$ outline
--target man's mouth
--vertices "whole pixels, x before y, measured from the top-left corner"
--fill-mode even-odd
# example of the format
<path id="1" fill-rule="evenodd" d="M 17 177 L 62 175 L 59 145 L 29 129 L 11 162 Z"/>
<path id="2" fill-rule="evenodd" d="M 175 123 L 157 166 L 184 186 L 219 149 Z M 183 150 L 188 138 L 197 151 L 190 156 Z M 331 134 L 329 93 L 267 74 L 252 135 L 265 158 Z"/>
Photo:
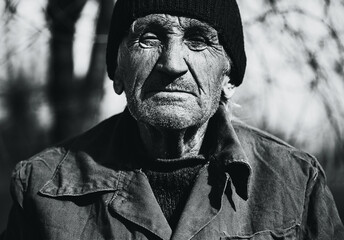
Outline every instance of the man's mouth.
<path id="1" fill-rule="evenodd" d="M 165 86 L 160 86 L 152 87 L 146 90 L 146 93 L 157 93 L 161 92 L 172 93 L 190 93 L 188 94 L 196 95 L 194 91 L 187 86 L 172 85 L 169 85 Z"/>
<path id="2" fill-rule="evenodd" d="M 181 89 L 153 89 L 146 92 L 148 93 L 157 92 L 155 93 L 162 92 L 179 92 L 190 93 L 192 92 L 187 90 Z"/>
<path id="3" fill-rule="evenodd" d="M 151 89 L 147 91 L 146 92 L 145 94 L 147 97 L 159 94 L 160 93 L 171 94 L 190 94 L 196 96 L 196 95 L 193 91 L 177 88 L 166 88 L 162 89 Z"/>

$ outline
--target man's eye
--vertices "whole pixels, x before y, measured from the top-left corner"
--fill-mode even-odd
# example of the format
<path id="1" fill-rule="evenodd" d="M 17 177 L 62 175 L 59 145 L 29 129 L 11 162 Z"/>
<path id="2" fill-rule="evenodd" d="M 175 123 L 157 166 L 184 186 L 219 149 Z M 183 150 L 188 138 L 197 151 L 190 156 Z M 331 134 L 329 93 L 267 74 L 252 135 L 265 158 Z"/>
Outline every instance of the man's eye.
<path id="1" fill-rule="evenodd" d="M 142 34 L 139 39 L 139 43 L 141 47 L 146 48 L 159 46 L 161 42 L 157 35 L 153 33 L 149 32 Z"/>
<path id="2" fill-rule="evenodd" d="M 185 40 L 185 42 L 190 49 L 196 51 L 201 51 L 207 48 L 208 44 L 208 42 L 206 38 L 202 36 L 188 36 Z"/>

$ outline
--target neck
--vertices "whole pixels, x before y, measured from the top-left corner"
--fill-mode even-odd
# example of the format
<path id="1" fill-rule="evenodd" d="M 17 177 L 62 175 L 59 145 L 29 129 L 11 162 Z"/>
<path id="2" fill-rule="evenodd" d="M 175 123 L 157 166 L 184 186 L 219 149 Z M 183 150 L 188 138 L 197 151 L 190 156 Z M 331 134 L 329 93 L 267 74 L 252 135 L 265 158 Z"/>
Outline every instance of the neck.
<path id="1" fill-rule="evenodd" d="M 147 124 L 141 123 L 138 124 L 141 138 L 144 144 L 145 148 L 148 152 L 148 154 L 154 158 L 167 159 L 189 157 L 191 157 L 199 155 L 205 133 L 207 128 L 208 122 L 207 122 L 202 125 L 197 127 L 190 127 L 186 129 L 173 129 L 157 128 L 153 126 Z"/>

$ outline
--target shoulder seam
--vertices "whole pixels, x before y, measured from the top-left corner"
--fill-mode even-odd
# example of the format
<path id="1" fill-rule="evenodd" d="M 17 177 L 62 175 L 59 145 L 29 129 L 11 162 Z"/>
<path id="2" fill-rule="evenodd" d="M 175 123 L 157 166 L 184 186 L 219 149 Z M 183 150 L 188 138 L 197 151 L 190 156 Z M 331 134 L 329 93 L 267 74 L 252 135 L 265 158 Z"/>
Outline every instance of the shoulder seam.
<path id="1" fill-rule="evenodd" d="M 236 125 L 243 129 L 247 130 L 260 137 L 274 141 L 276 143 L 292 149 L 296 149 L 295 147 L 289 144 L 283 140 L 273 135 L 272 134 L 257 128 L 246 124 L 246 123 L 236 121 L 232 121 L 233 125 Z"/>

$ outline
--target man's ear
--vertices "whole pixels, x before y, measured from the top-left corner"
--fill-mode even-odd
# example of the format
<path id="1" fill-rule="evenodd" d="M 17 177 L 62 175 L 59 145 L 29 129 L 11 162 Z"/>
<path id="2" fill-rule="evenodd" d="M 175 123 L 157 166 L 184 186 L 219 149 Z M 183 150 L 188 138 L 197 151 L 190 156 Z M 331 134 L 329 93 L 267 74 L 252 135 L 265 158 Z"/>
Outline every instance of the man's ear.
<path id="1" fill-rule="evenodd" d="M 236 86 L 231 83 L 230 80 L 229 76 L 226 75 L 223 80 L 222 85 L 222 91 L 224 96 L 228 99 L 229 99 L 234 95 L 236 88 Z"/>
<path id="2" fill-rule="evenodd" d="M 115 76 L 113 82 L 113 87 L 115 92 L 119 95 L 123 93 L 124 89 L 123 83 L 121 79 L 117 76 L 116 75 L 118 74 L 115 74 Z"/>

